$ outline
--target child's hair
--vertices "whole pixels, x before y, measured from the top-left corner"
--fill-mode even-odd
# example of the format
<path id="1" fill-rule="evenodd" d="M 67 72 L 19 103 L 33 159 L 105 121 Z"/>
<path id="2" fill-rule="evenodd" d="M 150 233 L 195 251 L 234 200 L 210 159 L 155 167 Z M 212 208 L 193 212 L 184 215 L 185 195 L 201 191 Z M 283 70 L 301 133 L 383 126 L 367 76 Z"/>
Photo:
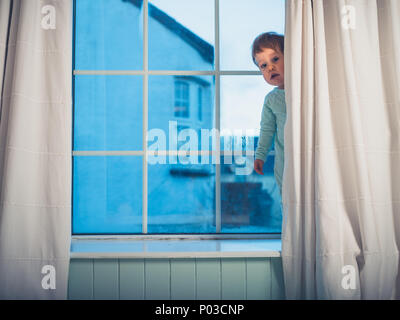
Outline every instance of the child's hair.
<path id="1" fill-rule="evenodd" d="M 263 49 L 270 48 L 270 49 L 279 50 L 283 55 L 284 51 L 284 36 L 276 33 L 274 32 L 267 32 L 261 34 L 257 36 L 253 42 L 252 47 L 252 58 L 254 63 L 258 66 L 256 61 L 255 59 L 255 55 L 263 51 Z"/>

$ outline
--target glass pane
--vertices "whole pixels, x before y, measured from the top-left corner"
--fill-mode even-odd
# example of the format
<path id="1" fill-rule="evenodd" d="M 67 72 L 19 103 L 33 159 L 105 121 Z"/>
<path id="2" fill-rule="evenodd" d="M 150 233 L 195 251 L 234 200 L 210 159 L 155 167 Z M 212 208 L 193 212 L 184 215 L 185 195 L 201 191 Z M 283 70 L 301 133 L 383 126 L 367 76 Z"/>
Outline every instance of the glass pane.
<path id="1" fill-rule="evenodd" d="M 282 220 L 281 199 L 279 189 L 274 179 L 273 168 L 274 156 L 269 156 L 264 167 L 264 177 L 254 172 L 242 180 L 233 172 L 226 170 L 226 168 L 221 168 L 221 220 L 222 226 L 221 231 L 224 233 L 280 233 Z"/>
<path id="2" fill-rule="evenodd" d="M 134 156 L 74 156 L 73 195 L 73 234 L 110 233 L 142 233 L 142 157 Z"/>
<path id="3" fill-rule="evenodd" d="M 75 76 L 75 95 L 74 118 L 74 150 L 142 150 L 143 124 L 142 100 L 143 90 L 142 91 L 143 82 L 141 76 L 95 76 L 84 75 L 80 76 Z"/>
<path id="4" fill-rule="evenodd" d="M 251 49 L 252 43 L 256 36 L 265 32 L 272 31 L 283 34 L 285 25 L 285 0 L 251 0 L 247 1 L 237 0 L 220 0 L 220 50 L 221 54 L 220 61 L 222 70 L 258 70 L 251 58 Z"/>
<path id="5" fill-rule="evenodd" d="M 261 76 L 223 76 L 221 80 L 221 149 L 225 152 L 221 160 L 221 231 L 229 233 L 275 232 L 280 233 L 282 218 L 280 193 L 273 174 L 274 154 L 269 155 L 264 167 L 264 176 L 258 174 L 253 170 L 254 160 L 254 152 L 257 145 L 264 97 L 273 87 L 267 85 Z M 238 154 L 225 153 L 232 150 Z"/>
<path id="6" fill-rule="evenodd" d="M 214 101 L 213 96 L 214 84 L 213 77 L 209 76 L 149 76 L 149 110 L 148 121 L 149 125 L 148 144 L 149 150 L 189 150 L 193 151 L 202 150 L 210 150 L 213 146 L 212 138 L 215 137 L 214 122 Z M 200 101 L 198 97 L 199 91 L 203 97 Z M 181 91 L 184 86 L 184 92 Z M 201 117 L 198 115 L 201 111 Z"/>
<path id="7" fill-rule="evenodd" d="M 221 111 L 220 115 L 221 121 L 221 130 L 232 131 L 256 131 L 257 135 L 259 133 L 262 109 L 265 97 L 274 87 L 266 83 L 261 75 L 250 75 L 248 76 L 221 76 Z"/>
<path id="8" fill-rule="evenodd" d="M 189 166 L 168 164 L 149 164 L 148 171 L 148 233 L 215 233 L 215 166 L 211 164 L 200 165 L 196 168 Z"/>
<path id="9" fill-rule="evenodd" d="M 214 0 L 153 0 L 149 2 L 149 69 L 154 70 L 209 70 L 213 69 L 214 59 Z"/>
<path id="10" fill-rule="evenodd" d="M 143 39 L 142 30 L 143 21 L 141 7 L 141 1 L 129 0 L 131 1 L 111 0 L 81 0 L 76 1 L 75 63 L 75 69 L 80 70 L 117 70 L 126 69 L 137 70 L 143 68 Z"/>

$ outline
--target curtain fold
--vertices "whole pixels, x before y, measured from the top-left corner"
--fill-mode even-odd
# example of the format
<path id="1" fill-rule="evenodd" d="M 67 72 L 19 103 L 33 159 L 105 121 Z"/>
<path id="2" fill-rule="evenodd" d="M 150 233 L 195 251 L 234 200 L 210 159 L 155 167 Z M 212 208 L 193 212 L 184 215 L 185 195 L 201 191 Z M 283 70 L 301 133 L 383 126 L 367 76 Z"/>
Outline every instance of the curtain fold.
<path id="1" fill-rule="evenodd" d="M 1 0 L 0 5 L 0 73 L 1 96 L 0 105 L 0 249 L 0 299 L 66 299 L 68 279 L 71 229 L 71 185 L 72 75 L 72 0 L 45 0 L 41 1 L 21 0 Z"/>
<path id="2" fill-rule="evenodd" d="M 283 202 L 282 257 L 287 299 L 400 299 L 399 261 L 400 231 L 400 125 L 400 3 L 395 0 L 337 0 L 333 1 L 311 0 L 286 0 L 285 70 L 287 113 L 285 132 L 285 167 L 283 181 Z"/>

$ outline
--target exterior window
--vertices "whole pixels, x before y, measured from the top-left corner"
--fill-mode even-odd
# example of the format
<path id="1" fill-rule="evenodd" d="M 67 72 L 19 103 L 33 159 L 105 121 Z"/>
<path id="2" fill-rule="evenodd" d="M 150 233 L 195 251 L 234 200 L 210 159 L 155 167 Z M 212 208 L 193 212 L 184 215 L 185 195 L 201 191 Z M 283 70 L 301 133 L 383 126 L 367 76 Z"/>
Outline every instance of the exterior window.
<path id="1" fill-rule="evenodd" d="M 185 82 L 181 81 L 176 81 L 175 84 L 175 94 L 174 115 L 177 117 L 189 118 L 190 99 L 189 98 L 189 84 Z"/>

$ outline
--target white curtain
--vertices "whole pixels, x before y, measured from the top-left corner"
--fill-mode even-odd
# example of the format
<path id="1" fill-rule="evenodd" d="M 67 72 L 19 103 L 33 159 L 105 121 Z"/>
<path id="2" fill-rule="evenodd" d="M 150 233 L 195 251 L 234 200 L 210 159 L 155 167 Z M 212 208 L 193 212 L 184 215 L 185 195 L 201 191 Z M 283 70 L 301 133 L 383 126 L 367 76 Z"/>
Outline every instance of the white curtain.
<path id="1" fill-rule="evenodd" d="M 0 88 L 1 92 L 0 109 L 0 293 L 0 299 L 65 299 L 67 294 L 70 242 L 71 190 L 71 136 L 72 104 L 71 94 L 72 46 L 72 0 L 0 0 Z"/>
<path id="2" fill-rule="evenodd" d="M 283 205 L 282 256 L 287 299 L 400 299 L 399 253 L 400 241 L 400 0 L 286 0 L 285 60 L 285 84 L 288 115 L 285 130 L 285 167 L 283 187 Z"/>

